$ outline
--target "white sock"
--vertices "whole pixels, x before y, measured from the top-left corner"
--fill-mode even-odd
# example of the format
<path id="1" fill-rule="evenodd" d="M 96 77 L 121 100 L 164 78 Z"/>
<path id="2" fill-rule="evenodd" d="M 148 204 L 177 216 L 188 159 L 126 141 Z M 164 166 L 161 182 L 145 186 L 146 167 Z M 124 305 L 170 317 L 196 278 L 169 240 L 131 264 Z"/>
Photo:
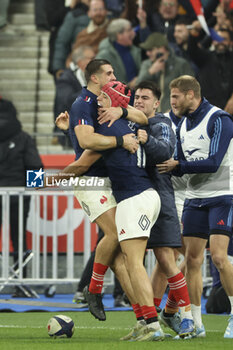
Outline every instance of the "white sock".
<path id="1" fill-rule="evenodd" d="M 202 322 L 201 309 L 201 305 L 199 306 L 192 304 L 191 305 L 191 310 L 194 322 L 194 325 L 199 328 L 202 326 Z"/>
<path id="2" fill-rule="evenodd" d="M 231 314 L 233 314 L 233 296 L 228 296 L 231 306 Z"/>
<path id="3" fill-rule="evenodd" d="M 182 321 L 185 317 L 186 319 L 190 319 L 192 320 L 193 318 L 191 310 L 187 311 L 184 309 L 186 309 L 185 305 L 184 307 L 180 307 L 180 311 L 181 319 Z"/>

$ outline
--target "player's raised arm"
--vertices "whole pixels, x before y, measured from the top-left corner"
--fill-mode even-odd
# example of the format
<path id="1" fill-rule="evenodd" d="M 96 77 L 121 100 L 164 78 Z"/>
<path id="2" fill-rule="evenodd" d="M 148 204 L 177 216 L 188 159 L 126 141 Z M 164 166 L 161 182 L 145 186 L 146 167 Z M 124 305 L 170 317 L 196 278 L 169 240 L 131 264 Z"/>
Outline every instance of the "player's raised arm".
<path id="1" fill-rule="evenodd" d="M 138 148 L 138 142 L 134 134 L 128 134 L 121 137 L 109 136 L 105 136 L 94 132 L 94 128 L 89 125 L 79 125 L 75 127 L 75 133 L 77 137 L 78 141 L 80 145 L 83 149 L 91 149 L 95 151 L 100 151 L 112 148 L 123 147 L 132 153 L 136 152 Z"/>
<path id="2" fill-rule="evenodd" d="M 98 120 L 99 124 L 102 124 L 109 121 L 108 127 L 110 127 L 114 122 L 115 121 L 121 118 L 125 118 L 141 125 L 146 125 L 148 124 L 148 120 L 147 118 L 143 112 L 131 106 L 126 107 L 128 108 L 117 107 L 103 108 L 99 108 L 98 113 L 99 113 Z"/>

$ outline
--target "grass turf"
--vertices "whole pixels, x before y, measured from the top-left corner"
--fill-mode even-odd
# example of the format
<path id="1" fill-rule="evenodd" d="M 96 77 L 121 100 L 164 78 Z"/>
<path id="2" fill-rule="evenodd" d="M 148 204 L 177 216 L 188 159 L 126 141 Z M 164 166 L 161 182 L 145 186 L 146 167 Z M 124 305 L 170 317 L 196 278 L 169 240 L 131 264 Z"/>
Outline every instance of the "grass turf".
<path id="1" fill-rule="evenodd" d="M 128 333 L 131 326 L 135 324 L 134 314 L 129 311 L 127 312 L 107 312 L 107 321 L 103 322 L 96 320 L 87 312 L 64 312 L 62 313 L 72 318 L 75 324 L 75 331 L 72 339 L 53 339 L 48 336 L 46 327 L 48 320 L 56 313 L 44 312 L 10 313 L 0 313 L 0 350 L 7 350 L 16 349 L 22 350 L 26 349 L 35 350 L 41 350 L 54 349 L 58 350 L 66 348 L 70 350 L 88 350 L 112 350 L 116 349 L 121 350 L 135 349 L 146 350 L 156 346 L 163 350 L 177 349 L 181 350 L 204 349 L 233 349 L 233 339 L 223 339 L 223 334 L 227 325 L 228 316 L 210 315 L 203 315 L 203 320 L 207 333 L 206 339 L 179 340 L 167 339 L 162 342 L 147 343 L 135 342 L 125 342 L 119 341 L 120 337 Z M 175 335 L 172 331 L 165 329 L 165 331 Z"/>

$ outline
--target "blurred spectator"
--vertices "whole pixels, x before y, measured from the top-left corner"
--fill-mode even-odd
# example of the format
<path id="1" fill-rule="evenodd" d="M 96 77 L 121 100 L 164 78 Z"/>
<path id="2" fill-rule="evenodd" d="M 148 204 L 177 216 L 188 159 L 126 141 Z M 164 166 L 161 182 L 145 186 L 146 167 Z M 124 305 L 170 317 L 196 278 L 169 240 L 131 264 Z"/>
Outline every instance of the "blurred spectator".
<path id="1" fill-rule="evenodd" d="M 110 12 L 111 17 L 116 18 L 120 17 L 120 16 L 123 11 L 125 7 L 125 3 L 128 1 L 122 0 L 105 0 L 105 3 L 107 11 Z"/>
<path id="2" fill-rule="evenodd" d="M 37 170 L 43 167 L 41 160 L 36 147 L 30 135 L 23 131 L 22 131 L 20 123 L 16 116 L 16 110 L 11 102 L 0 98 L 0 187 L 15 187 L 20 186 L 25 187 L 26 183 L 26 170 Z M 18 257 L 19 213 L 19 203 L 18 196 L 10 196 L 10 234 L 14 250 L 14 262 L 18 261 Z M 30 203 L 30 196 L 23 196 L 23 245 L 24 253 L 26 250 L 26 222 L 28 215 Z M 2 223 L 2 198 L 0 198 L 0 228 Z M 26 272 L 24 268 L 24 278 Z"/>
<path id="3" fill-rule="evenodd" d="M 153 32 L 157 32 L 161 33 L 166 34 L 169 42 L 174 42 L 174 25 L 178 18 L 180 18 L 179 11 L 179 7 L 178 0 L 160 0 L 158 12 L 146 12 L 144 9 L 138 8 L 138 14 L 137 14 L 140 25 L 140 35 L 141 41 L 145 41 L 149 34 Z"/>
<path id="4" fill-rule="evenodd" d="M 170 109 L 170 98 L 169 83 L 174 79 L 182 75 L 195 75 L 189 63 L 184 59 L 175 55 L 174 51 L 169 47 L 167 38 L 164 34 L 158 33 L 152 33 L 147 39 L 144 43 L 140 44 L 140 47 L 145 50 L 147 55 L 150 58 L 142 62 L 137 81 L 137 84 L 144 80 L 150 80 L 155 81 L 160 88 L 162 93 L 160 100 L 160 110 L 164 113 Z"/>
<path id="5" fill-rule="evenodd" d="M 213 14 L 214 15 L 216 19 L 216 23 L 214 27 L 215 30 L 219 30 L 219 29 L 223 28 L 231 30 L 233 29 L 233 11 L 232 9 L 223 7 L 221 3 Z"/>
<path id="6" fill-rule="evenodd" d="M 0 0 L 0 10 L 1 8 L 0 15 L 0 30 L 4 30 L 7 25 L 8 9 L 10 1 L 11 0 Z"/>
<path id="7" fill-rule="evenodd" d="M 97 58 L 107 59 L 111 64 L 114 69 L 114 73 L 117 79 L 123 82 L 128 83 L 132 89 L 135 85 L 136 78 L 140 68 L 141 62 L 141 50 L 137 47 L 133 45 L 133 41 L 135 34 L 132 28 L 130 21 L 123 19 L 114 19 L 109 25 L 107 29 L 108 37 L 101 41 L 99 47 L 99 51 L 96 57 Z"/>
<path id="8" fill-rule="evenodd" d="M 75 42 L 73 46 L 73 50 L 78 47 L 82 45 L 90 45 L 97 54 L 98 50 L 99 44 L 107 35 L 107 27 L 109 23 L 109 19 L 107 17 L 107 11 L 103 0 L 91 0 L 89 9 L 88 14 L 90 21 L 87 27 L 80 32 L 77 36 Z M 69 64 L 70 62 L 70 56 L 66 63 Z"/>
<path id="9" fill-rule="evenodd" d="M 211 20 L 212 14 L 213 12 L 219 4 L 219 0 L 201 0 L 201 2 L 203 9 L 205 17 L 205 18 L 207 21 Z M 185 9 L 185 13 L 193 20 L 197 19 L 196 18 L 196 15 L 190 1 L 184 0 L 179 0 L 179 4 Z"/>
<path id="10" fill-rule="evenodd" d="M 89 0 L 78 0 L 76 6 L 72 10 L 67 13 L 61 26 L 59 30 L 56 38 L 53 59 L 52 68 L 53 74 L 55 74 L 57 79 L 59 76 L 66 67 L 66 60 L 69 54 L 72 50 L 72 46 L 78 33 L 84 29 L 89 23 L 89 18 L 87 14 L 89 7 Z"/>
<path id="11" fill-rule="evenodd" d="M 37 30 L 48 30 L 49 28 L 48 22 L 47 21 L 45 9 L 45 4 L 47 0 L 34 0 L 35 19 L 35 23 Z"/>
<path id="12" fill-rule="evenodd" d="M 54 50 L 55 48 L 55 42 L 57 35 L 59 29 L 63 22 L 65 16 L 70 9 L 75 7 L 77 0 L 71 0 L 69 6 L 68 6 L 66 0 L 46 0 L 44 4 L 44 8 L 48 25 L 49 31 L 50 29 L 49 48 L 49 52 L 48 73 L 53 74 L 52 66 Z"/>
<path id="13" fill-rule="evenodd" d="M 70 110 L 72 104 L 81 90 L 86 84 L 84 73 L 86 66 L 95 56 L 95 54 L 92 48 L 88 46 L 81 46 L 72 52 L 72 61 L 69 68 L 65 69 L 56 82 L 56 90 L 54 110 L 54 120 L 62 112 Z M 59 142 L 64 146 L 66 145 L 70 146 L 70 141 L 68 136 L 66 140 L 63 136 L 58 138 Z M 55 127 L 55 132 L 60 130 Z"/>
<path id="14" fill-rule="evenodd" d="M 191 59 L 189 54 L 187 50 L 188 48 L 188 42 L 190 33 L 189 30 L 189 26 L 191 26 L 191 22 L 189 18 L 182 17 L 177 20 L 175 24 L 174 33 L 175 43 L 170 43 L 170 46 L 174 51 L 176 55 L 185 59 L 189 62 L 192 68 L 195 73 L 196 76 L 198 72 L 198 68 L 196 65 Z"/>
<path id="15" fill-rule="evenodd" d="M 202 93 L 209 101 L 211 103 L 223 109 L 231 114 L 233 113 L 233 53 L 231 50 L 231 34 L 229 30 L 225 29 L 221 29 L 217 32 L 223 39 L 223 41 L 218 41 L 214 40 L 212 43 L 212 51 L 199 47 L 199 37 L 196 30 L 191 30 L 191 34 L 189 40 L 188 51 L 190 56 L 199 69 L 198 79 L 202 88 Z"/>

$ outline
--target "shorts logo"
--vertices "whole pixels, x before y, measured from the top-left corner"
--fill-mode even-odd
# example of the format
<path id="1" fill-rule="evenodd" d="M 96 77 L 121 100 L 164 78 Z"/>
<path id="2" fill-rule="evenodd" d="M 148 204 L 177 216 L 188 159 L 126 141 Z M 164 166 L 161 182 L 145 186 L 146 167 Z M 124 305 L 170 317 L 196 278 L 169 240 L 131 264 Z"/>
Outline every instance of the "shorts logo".
<path id="1" fill-rule="evenodd" d="M 142 230 L 144 231 L 148 229 L 150 225 L 151 222 L 150 221 L 146 215 L 142 215 L 140 218 L 138 223 Z"/>
<path id="2" fill-rule="evenodd" d="M 122 229 L 120 233 L 120 235 L 125 234 L 126 233 L 124 229 Z"/>
<path id="3" fill-rule="evenodd" d="M 223 220 L 221 220 L 216 224 L 219 225 L 223 225 L 224 227 L 225 224 Z"/>
<path id="4" fill-rule="evenodd" d="M 83 209 L 86 213 L 89 217 L 91 215 L 90 210 L 87 204 L 82 201 L 81 204 Z"/>
<path id="5" fill-rule="evenodd" d="M 107 197 L 103 195 L 101 199 L 100 198 L 100 203 L 103 204 L 105 204 L 103 203 L 107 201 Z"/>

